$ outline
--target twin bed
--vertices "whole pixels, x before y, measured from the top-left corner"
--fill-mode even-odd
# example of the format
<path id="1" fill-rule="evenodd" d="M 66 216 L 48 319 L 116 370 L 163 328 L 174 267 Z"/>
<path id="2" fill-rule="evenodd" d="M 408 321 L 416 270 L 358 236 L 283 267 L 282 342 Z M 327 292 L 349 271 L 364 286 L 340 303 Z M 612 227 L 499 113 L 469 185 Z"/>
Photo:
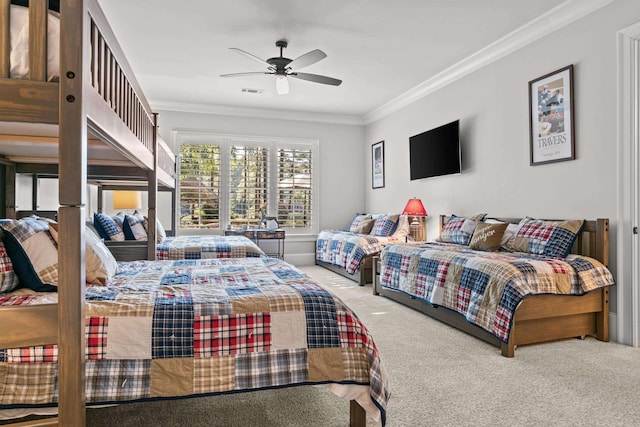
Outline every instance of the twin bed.
<path id="1" fill-rule="evenodd" d="M 436 242 L 414 246 L 406 245 L 393 245 L 385 247 L 375 265 L 374 294 L 382 295 L 406 305 L 500 347 L 503 356 L 514 357 L 515 346 L 592 335 L 603 341 L 609 341 L 609 287 L 614 284 L 612 275 L 607 268 L 609 247 L 607 219 L 600 219 L 572 225 L 575 235 L 567 230 L 569 221 L 547 221 L 511 218 L 495 221 L 504 224 L 516 224 L 509 251 L 491 251 L 472 249 L 468 243 Z M 461 227 L 451 227 L 450 236 L 460 236 Z M 441 216 L 441 229 L 447 229 L 447 217 Z M 493 248 L 501 247 L 501 242 L 499 237 Z M 554 246 L 559 240 L 564 247 Z"/>
<path id="2" fill-rule="evenodd" d="M 85 404 L 193 396 L 309 384 L 329 384 L 334 391 L 351 399 L 350 425 L 366 425 L 365 409 L 384 423 L 389 392 L 376 347 L 365 327 L 348 307 L 294 267 L 271 257 L 134 262 L 125 264 L 101 286 L 84 284 L 88 273 L 84 262 L 88 239 L 85 223 L 87 182 L 94 177 L 138 179 L 147 183 L 149 224 L 155 224 L 158 183 L 172 184 L 171 167 L 163 169 L 161 144 L 157 132 L 157 117 L 151 110 L 96 0 L 60 1 L 59 74 L 48 65 L 48 1 L 31 0 L 29 8 L 28 75 L 11 78 L 12 8 L 9 0 L 0 0 L 0 129 L 8 205 L 4 216 L 15 217 L 15 172 L 20 164 L 43 164 L 59 178 L 59 208 L 57 214 L 57 292 L 42 293 L 27 291 L 2 294 L 0 324 L 5 332 L 0 340 L 0 380 L 4 384 L 0 408 L 58 406 L 58 418 L 34 423 L 38 425 L 85 425 Z M 148 258 L 156 258 L 156 228 L 149 227 Z"/>

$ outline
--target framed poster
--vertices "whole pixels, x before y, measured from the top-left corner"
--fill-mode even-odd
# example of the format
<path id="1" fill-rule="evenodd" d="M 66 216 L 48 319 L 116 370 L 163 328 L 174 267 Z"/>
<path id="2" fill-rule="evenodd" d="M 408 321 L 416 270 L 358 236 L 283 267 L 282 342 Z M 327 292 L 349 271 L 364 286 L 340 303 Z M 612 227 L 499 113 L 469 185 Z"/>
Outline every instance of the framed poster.
<path id="1" fill-rule="evenodd" d="M 573 96 L 573 64 L 529 82 L 530 137 L 530 166 L 548 163 L 575 159 Z"/>
<path id="2" fill-rule="evenodd" d="M 382 141 L 372 145 L 372 189 L 380 188 L 384 187 L 384 141 Z"/>

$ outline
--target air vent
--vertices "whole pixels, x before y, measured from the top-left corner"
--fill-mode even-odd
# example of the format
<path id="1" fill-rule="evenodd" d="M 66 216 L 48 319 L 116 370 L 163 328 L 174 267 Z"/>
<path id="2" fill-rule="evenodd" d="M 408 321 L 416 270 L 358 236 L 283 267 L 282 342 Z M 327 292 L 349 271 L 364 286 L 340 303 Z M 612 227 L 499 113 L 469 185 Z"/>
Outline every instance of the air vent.
<path id="1" fill-rule="evenodd" d="M 261 89 L 247 88 L 243 88 L 242 87 L 241 92 L 244 93 L 260 94 L 264 92 L 265 91 Z"/>

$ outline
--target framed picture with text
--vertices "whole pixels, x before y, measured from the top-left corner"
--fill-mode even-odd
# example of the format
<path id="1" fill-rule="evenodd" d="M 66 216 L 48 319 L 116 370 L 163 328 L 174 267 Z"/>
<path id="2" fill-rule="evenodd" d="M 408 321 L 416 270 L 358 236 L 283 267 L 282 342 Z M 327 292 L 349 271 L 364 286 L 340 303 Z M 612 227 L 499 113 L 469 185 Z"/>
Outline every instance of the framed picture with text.
<path id="1" fill-rule="evenodd" d="M 538 78 L 529 82 L 530 139 L 530 166 L 575 159 L 573 91 L 573 64 Z"/>
<path id="2" fill-rule="evenodd" d="M 384 141 L 382 141 L 372 145 L 372 189 L 380 188 L 384 187 L 385 183 L 384 178 Z"/>

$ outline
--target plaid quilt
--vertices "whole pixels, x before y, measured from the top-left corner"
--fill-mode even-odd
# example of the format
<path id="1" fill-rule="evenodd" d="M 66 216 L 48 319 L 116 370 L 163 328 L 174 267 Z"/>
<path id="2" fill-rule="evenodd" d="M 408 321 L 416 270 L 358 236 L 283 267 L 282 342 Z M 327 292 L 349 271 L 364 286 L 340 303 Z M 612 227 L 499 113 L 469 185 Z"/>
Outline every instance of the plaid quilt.
<path id="1" fill-rule="evenodd" d="M 197 259 L 218 258 L 229 258 L 262 257 L 266 256 L 264 252 L 252 241 L 246 237 L 242 236 L 195 235 L 193 236 L 167 237 L 160 243 L 156 246 L 157 259 L 162 260 Z"/>
<path id="2" fill-rule="evenodd" d="M 86 392 L 88 404 L 146 400 L 156 398 L 218 394 L 287 386 L 329 383 L 368 386 L 371 398 L 362 407 L 378 408 L 383 422 L 389 393 L 387 381 L 374 340 L 354 312 L 340 300 L 293 266 L 276 258 L 254 258 L 160 261 L 139 261 L 119 264 L 119 272 L 104 286 L 87 286 L 86 291 Z M 0 350 L 0 409 L 20 406 L 55 405 L 58 398 L 57 375 L 57 345 Z M 20 296 L 0 294 L 0 305 L 37 304 L 41 298 L 57 294 Z"/>
<path id="3" fill-rule="evenodd" d="M 608 269 L 595 259 L 571 254 L 563 259 L 520 253 L 474 251 L 465 246 L 442 243 L 429 243 L 421 246 L 393 245 L 386 246 L 381 254 L 381 286 L 404 292 L 418 299 L 453 310 L 465 316 L 466 320 L 484 329 L 503 341 L 508 342 L 514 312 L 518 305 L 526 296 L 536 294 L 571 294 L 580 295 L 598 288 L 613 285 L 614 281 Z"/>
<path id="4" fill-rule="evenodd" d="M 375 236 L 367 234 L 361 234 L 336 230 L 324 230 L 319 233 L 316 243 L 316 259 L 325 262 L 333 264 L 343 268 L 350 274 L 354 274 L 358 269 L 363 259 L 367 256 L 380 252 L 384 246 L 390 243 L 400 243 L 401 240 L 392 236 L 387 237 Z"/>

